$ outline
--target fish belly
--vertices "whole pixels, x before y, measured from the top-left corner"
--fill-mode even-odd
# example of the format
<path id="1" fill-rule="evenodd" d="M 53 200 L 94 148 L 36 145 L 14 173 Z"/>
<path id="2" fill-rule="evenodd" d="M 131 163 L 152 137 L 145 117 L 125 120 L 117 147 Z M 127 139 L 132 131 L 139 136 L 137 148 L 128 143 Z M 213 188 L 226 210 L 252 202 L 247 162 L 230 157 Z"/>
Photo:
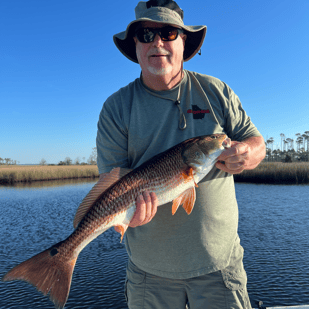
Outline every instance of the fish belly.
<path id="1" fill-rule="evenodd" d="M 165 204 L 171 202 L 178 197 L 189 188 L 194 188 L 195 186 L 195 182 L 193 178 L 194 177 L 188 177 L 188 179 L 183 179 L 185 178 L 181 175 L 177 175 L 179 176 L 175 177 L 168 182 L 162 183 L 162 184 L 155 187 L 153 191 L 156 195 L 158 199 L 158 205 L 160 206 Z"/>

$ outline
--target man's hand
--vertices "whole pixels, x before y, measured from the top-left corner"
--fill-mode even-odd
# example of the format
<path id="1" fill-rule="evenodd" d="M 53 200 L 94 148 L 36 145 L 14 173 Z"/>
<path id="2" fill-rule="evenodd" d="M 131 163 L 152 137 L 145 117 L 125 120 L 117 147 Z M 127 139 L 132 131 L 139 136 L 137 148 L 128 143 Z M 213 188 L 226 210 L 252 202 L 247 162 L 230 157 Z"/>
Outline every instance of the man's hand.
<path id="1" fill-rule="evenodd" d="M 130 222 L 129 226 L 131 227 L 135 227 L 147 224 L 149 222 L 150 222 L 155 215 L 157 211 L 158 204 L 158 200 L 156 194 L 152 192 L 145 191 L 141 195 L 137 197 L 136 204 L 136 210 L 132 219 Z"/>
<path id="2" fill-rule="evenodd" d="M 231 143 L 231 147 L 226 149 L 218 158 L 218 162 L 216 163 L 216 167 L 222 170 L 231 174 L 236 174 L 240 173 L 245 169 L 246 165 L 246 161 L 248 160 L 249 154 L 249 146 L 246 144 L 241 142 L 233 141 Z"/>
<path id="3" fill-rule="evenodd" d="M 231 147 L 225 150 L 218 158 L 218 162 L 216 163 L 216 167 L 222 170 L 231 174 L 238 174 L 247 169 L 253 169 L 262 161 L 265 156 L 265 145 L 263 137 L 251 137 L 242 142 L 232 141 L 231 143 Z"/>
<path id="4" fill-rule="evenodd" d="M 150 222 L 155 215 L 157 211 L 158 204 L 158 200 L 156 194 L 152 192 L 145 191 L 141 195 L 137 197 L 136 204 L 136 210 L 133 217 L 130 222 L 129 226 L 134 228 L 135 227 L 147 224 L 149 222 Z M 116 226 L 114 227 L 117 232 L 121 232 L 120 231 Z"/>

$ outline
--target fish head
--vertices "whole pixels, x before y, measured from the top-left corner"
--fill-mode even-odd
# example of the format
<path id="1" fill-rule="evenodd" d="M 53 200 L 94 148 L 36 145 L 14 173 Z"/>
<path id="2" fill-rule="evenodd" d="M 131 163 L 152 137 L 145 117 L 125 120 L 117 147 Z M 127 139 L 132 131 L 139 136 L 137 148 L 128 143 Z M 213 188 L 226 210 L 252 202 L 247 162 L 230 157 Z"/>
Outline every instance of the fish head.
<path id="1" fill-rule="evenodd" d="M 211 169 L 214 165 L 216 163 L 217 159 L 224 149 L 229 147 L 231 142 L 226 134 L 211 134 L 213 135 L 202 136 L 194 138 L 188 140 L 183 149 L 182 153 L 182 157 L 185 163 L 194 170 L 195 174 L 201 174 L 205 176 Z"/>

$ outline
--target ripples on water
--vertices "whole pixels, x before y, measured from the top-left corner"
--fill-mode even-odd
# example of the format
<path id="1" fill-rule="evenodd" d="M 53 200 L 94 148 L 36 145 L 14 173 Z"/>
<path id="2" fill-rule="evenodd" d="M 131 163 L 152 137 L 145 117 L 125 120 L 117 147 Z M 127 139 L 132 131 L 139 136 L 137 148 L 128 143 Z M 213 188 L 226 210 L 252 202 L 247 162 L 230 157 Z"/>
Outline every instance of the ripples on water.
<path id="1" fill-rule="evenodd" d="M 236 190 L 240 212 L 239 233 L 245 252 L 244 262 L 248 277 L 248 289 L 252 305 L 256 307 L 256 301 L 263 300 L 265 306 L 276 306 L 309 304 L 309 260 L 307 256 L 309 247 L 309 210 L 309 186 L 277 186 L 246 184 L 236 184 Z M 0 277 L 17 264 L 62 240 L 73 231 L 72 221 L 77 207 L 94 183 L 54 187 L 34 188 L 24 188 L 0 187 L 1 222 L 0 229 Z M 96 309 L 100 308 L 127 309 L 123 294 L 123 287 L 127 257 L 124 246 L 119 243 L 119 234 L 110 229 L 91 243 L 81 252 L 76 265 L 66 309 Z M 30 285 L 20 281 L 0 283 L 0 309 L 54 308 L 53 304 Z"/>
<path id="2" fill-rule="evenodd" d="M 265 306 L 285 306 L 309 304 L 309 260 L 308 256 L 309 250 L 309 186 L 290 186 L 270 185 L 236 184 L 236 190 L 239 207 L 239 233 L 245 252 L 244 263 L 248 278 L 248 289 L 252 305 L 256 305 L 255 301 L 263 300 Z"/>
<path id="3" fill-rule="evenodd" d="M 89 184 L 62 186 L 31 189 L 31 188 L 22 189 L 6 187 L 0 187 L 1 219 L 0 233 L 1 237 L 0 248 L 0 278 L 4 275 L 10 268 L 69 236 L 73 230 L 73 219 L 76 209 L 81 201 L 95 183 Z M 72 283 L 68 301 L 65 307 L 67 309 L 90 309 L 105 308 L 122 309 L 127 308 L 123 293 L 123 287 L 127 257 L 124 245 L 120 243 L 119 234 L 110 229 L 87 246 L 80 254 L 73 275 Z M 41 308 L 55 308 L 48 298 L 37 292 L 33 286 L 20 281 L 0 283 L 0 309 Z"/>

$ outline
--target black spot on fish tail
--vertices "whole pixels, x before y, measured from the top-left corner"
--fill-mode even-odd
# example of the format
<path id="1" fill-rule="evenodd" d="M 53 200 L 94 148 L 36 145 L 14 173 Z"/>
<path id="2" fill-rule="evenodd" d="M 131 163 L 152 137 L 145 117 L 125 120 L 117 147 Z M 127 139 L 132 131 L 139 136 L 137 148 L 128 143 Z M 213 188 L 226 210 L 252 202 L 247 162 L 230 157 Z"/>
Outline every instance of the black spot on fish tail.
<path id="1" fill-rule="evenodd" d="M 57 254 L 58 252 L 57 248 L 52 248 L 50 252 L 50 255 L 53 256 Z"/>

